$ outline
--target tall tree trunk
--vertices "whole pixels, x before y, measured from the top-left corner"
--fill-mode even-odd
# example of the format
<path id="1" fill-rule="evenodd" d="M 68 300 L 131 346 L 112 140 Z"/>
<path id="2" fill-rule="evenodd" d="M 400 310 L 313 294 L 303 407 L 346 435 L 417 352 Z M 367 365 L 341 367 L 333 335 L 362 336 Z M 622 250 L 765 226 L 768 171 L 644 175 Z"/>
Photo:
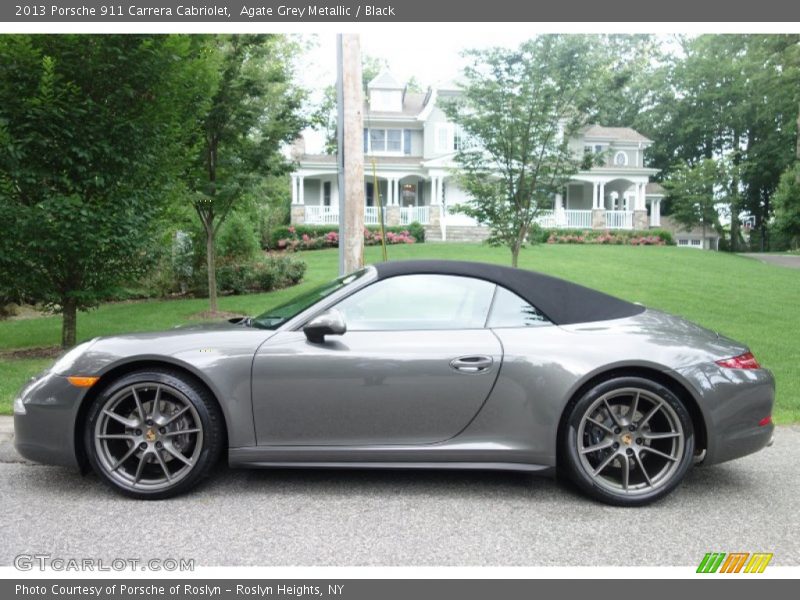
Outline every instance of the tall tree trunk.
<path id="1" fill-rule="evenodd" d="M 516 242 L 511 246 L 512 260 L 512 267 L 518 267 L 518 261 L 520 250 L 520 246 Z"/>
<path id="2" fill-rule="evenodd" d="M 737 252 L 739 248 L 739 233 L 740 229 L 739 216 L 740 207 L 739 196 L 739 175 L 738 168 L 740 163 L 741 153 L 739 148 L 740 142 L 740 134 L 738 130 L 734 132 L 733 143 L 734 150 L 733 161 L 733 175 L 731 185 L 731 201 L 730 250 L 733 252 Z"/>
<path id="3" fill-rule="evenodd" d="M 215 265 L 215 234 L 213 225 L 205 224 L 206 234 L 206 248 L 207 262 L 208 280 L 209 308 L 210 312 L 215 313 L 218 311 L 217 297 L 216 266 Z"/>
<path id="4" fill-rule="evenodd" d="M 74 346 L 76 342 L 77 312 L 77 303 L 74 297 L 68 296 L 62 299 L 62 335 L 61 344 L 63 348 L 68 348 Z"/>
<path id="5" fill-rule="evenodd" d="M 798 109 L 797 125 L 796 148 L 796 157 L 800 162 L 800 103 Z M 800 178 L 800 174 L 798 174 L 798 178 Z"/>

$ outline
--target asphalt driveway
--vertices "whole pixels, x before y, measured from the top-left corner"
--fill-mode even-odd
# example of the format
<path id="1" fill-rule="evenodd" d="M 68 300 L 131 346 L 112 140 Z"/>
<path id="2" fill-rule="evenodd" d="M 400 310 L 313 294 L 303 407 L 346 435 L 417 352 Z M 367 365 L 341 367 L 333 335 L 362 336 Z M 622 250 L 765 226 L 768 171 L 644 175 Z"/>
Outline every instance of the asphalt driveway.
<path id="1" fill-rule="evenodd" d="M 83 477 L 68 469 L 27 464 L 16 454 L 0 422 L 0 541 L 0 565 L 10 565 L 17 554 L 48 553 L 61 558 L 194 558 L 199 565 L 696 565 L 707 551 L 773 551 L 775 565 L 800 565 L 800 476 L 800 427 L 778 427 L 775 445 L 755 455 L 723 465 L 694 469 L 681 489 L 659 504 L 641 509 L 612 508 L 589 501 L 561 483 L 524 474 L 480 472 L 282 470 L 236 471 L 225 468 L 194 494 L 167 501 L 145 502 L 125 499 L 108 490 L 95 476 Z"/>
<path id="2" fill-rule="evenodd" d="M 742 256 L 755 259 L 765 263 L 780 266 L 797 269 L 800 269 L 800 255 L 784 254 L 758 253 L 748 253 L 746 254 L 739 254 Z"/>

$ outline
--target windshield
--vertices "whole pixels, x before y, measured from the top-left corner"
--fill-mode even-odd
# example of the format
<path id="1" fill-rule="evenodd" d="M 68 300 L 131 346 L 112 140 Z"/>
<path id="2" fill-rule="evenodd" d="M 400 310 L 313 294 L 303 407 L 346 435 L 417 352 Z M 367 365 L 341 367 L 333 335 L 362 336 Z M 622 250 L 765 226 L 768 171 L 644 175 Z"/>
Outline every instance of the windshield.
<path id="1" fill-rule="evenodd" d="M 363 269 L 331 281 L 293 298 L 286 302 L 268 310 L 262 314 L 252 319 L 251 325 L 263 329 L 276 329 L 295 316 L 321 300 L 341 289 L 366 274 L 368 269 Z"/>

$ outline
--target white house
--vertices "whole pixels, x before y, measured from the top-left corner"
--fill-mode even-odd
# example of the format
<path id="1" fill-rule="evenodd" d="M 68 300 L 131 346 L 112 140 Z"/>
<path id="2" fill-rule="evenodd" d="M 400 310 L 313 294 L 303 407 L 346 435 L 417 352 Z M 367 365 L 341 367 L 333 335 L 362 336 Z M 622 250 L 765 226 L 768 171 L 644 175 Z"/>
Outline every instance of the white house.
<path id="1" fill-rule="evenodd" d="M 389 225 L 403 225 L 416 221 L 425 225 L 428 239 L 458 239 L 482 237 L 487 232 L 470 217 L 450 212 L 452 206 L 470 201 L 469 197 L 453 180 L 454 154 L 462 142 L 460 132 L 437 105 L 437 100 L 459 94 L 455 86 L 440 86 L 425 93 L 410 92 L 385 70 L 368 84 L 368 95 L 364 112 L 365 183 L 366 193 L 365 222 L 370 225 L 378 222 L 378 193 L 385 208 L 385 222 Z M 569 143 L 577 156 L 587 152 L 603 152 L 607 163 L 575 174 L 563 192 L 555 197 L 552 210 L 542 211 L 539 221 L 543 227 L 613 229 L 643 229 L 660 224 L 660 204 L 664 194 L 660 186 L 648 183 L 657 170 L 644 167 L 644 152 L 653 142 L 630 128 L 588 125 Z M 292 175 L 292 224 L 338 224 L 338 192 L 335 156 L 302 153 L 296 157 L 298 166 Z"/>

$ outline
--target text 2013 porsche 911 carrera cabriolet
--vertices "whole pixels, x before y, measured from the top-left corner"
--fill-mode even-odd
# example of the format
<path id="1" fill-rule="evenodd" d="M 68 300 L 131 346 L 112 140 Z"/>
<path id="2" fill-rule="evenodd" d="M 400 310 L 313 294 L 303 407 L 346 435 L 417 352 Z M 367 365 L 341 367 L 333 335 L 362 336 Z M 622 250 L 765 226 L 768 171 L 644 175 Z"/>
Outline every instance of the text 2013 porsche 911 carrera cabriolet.
<path id="1" fill-rule="evenodd" d="M 591 497 L 616 505 L 641 505 L 665 496 L 678 485 L 695 462 L 719 463 L 758 451 L 771 441 L 774 380 L 744 345 L 679 318 L 546 275 L 487 264 L 447 261 L 384 262 L 335 280 L 257 316 L 226 322 L 93 339 L 76 347 L 22 389 L 14 404 L 16 447 L 22 455 L 36 461 L 92 469 L 113 488 L 136 498 L 164 498 L 189 490 L 206 477 L 223 453 L 234 467 L 352 467 L 501 469 L 564 474 Z"/>

